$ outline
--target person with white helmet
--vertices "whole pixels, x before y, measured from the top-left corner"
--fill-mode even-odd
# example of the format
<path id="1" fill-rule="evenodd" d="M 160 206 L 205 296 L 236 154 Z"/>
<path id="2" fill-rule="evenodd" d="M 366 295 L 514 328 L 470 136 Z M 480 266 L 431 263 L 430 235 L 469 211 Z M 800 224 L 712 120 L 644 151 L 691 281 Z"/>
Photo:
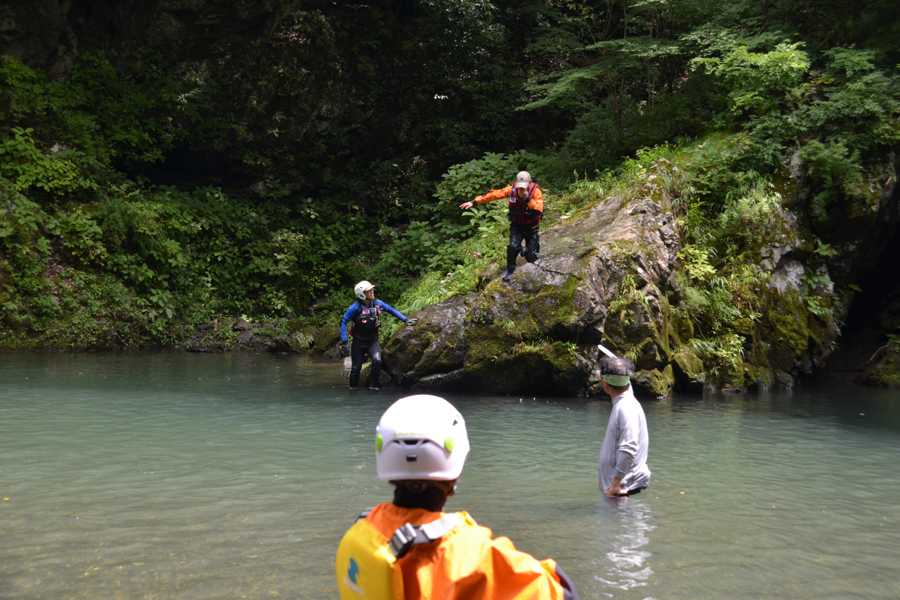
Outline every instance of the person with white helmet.
<path id="1" fill-rule="evenodd" d="M 510 240 L 507 249 L 507 269 L 502 281 L 510 281 L 516 267 L 516 260 L 519 254 L 523 254 L 527 262 L 533 263 L 540 259 L 539 226 L 543 213 L 543 198 L 541 189 L 533 182 L 529 172 L 523 170 L 517 174 L 515 183 L 499 190 L 493 190 L 459 206 L 463 210 L 471 208 L 477 204 L 482 204 L 501 199 L 509 198 Z M 525 245 L 524 252 L 521 247 L 524 239 Z"/>
<path id="2" fill-rule="evenodd" d="M 371 358 L 372 366 L 366 386 L 373 390 L 379 389 L 379 381 L 382 363 L 378 332 L 381 325 L 381 312 L 385 311 L 411 326 L 415 323 L 415 319 L 410 319 L 374 296 L 374 286 L 365 280 L 358 283 L 354 289 L 357 300 L 345 311 L 340 325 L 341 349 L 342 356 L 351 356 L 351 368 L 349 376 L 349 387 L 356 390 L 365 354 Z M 352 348 L 349 342 L 347 324 L 353 322 L 350 333 L 353 337 Z"/>
<path id="3" fill-rule="evenodd" d="M 573 583 L 552 559 L 539 561 L 530 555 L 517 550 L 507 537 L 492 538 L 492 530 L 478 525 L 466 512 L 443 513 L 446 499 L 454 494 L 470 448 L 465 421 L 460 413 L 446 400 L 433 395 L 415 395 L 397 400 L 382 416 L 375 431 L 376 468 L 379 479 L 394 484 L 394 500 L 365 511 L 343 537 L 336 558 L 336 578 L 342 600 L 366 598 L 398 600 L 436 598 L 447 600 L 471 598 L 521 600 L 527 599 L 578 600 L 578 593 Z"/>

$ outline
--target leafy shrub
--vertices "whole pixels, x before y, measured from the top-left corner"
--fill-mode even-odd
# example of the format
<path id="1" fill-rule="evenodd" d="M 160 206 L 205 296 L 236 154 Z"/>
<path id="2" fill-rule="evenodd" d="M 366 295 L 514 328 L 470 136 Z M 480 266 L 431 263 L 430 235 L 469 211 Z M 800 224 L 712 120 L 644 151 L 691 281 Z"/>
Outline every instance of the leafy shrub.
<path id="1" fill-rule="evenodd" d="M 53 151 L 46 155 L 38 149 L 33 138 L 34 128 L 11 127 L 11 136 L 0 143 L 0 175 L 12 181 L 17 190 L 25 191 L 32 187 L 41 188 L 46 191 L 61 194 L 83 189 L 96 189 L 97 185 L 91 176 L 85 174 L 85 164 L 90 162 L 84 153 L 73 150 Z"/>
<path id="2" fill-rule="evenodd" d="M 811 205 L 813 215 L 820 219 L 825 219 L 828 206 L 844 196 L 858 200 L 865 200 L 868 195 L 863 185 L 859 151 L 850 152 L 842 143 L 829 142 L 825 143 L 818 140 L 811 140 L 800 150 L 800 157 L 812 176 L 824 189 L 817 194 Z"/>
<path id="3" fill-rule="evenodd" d="M 739 186 L 731 198 L 727 198 L 721 214 L 717 217 L 716 222 L 722 236 L 732 239 L 759 244 L 763 240 L 770 238 L 767 234 L 777 222 L 774 216 L 781 211 L 781 196 L 776 192 L 772 191 L 771 184 L 766 180 L 761 178 L 753 181 L 748 185 Z"/>
<path id="4" fill-rule="evenodd" d="M 796 89 L 810 68 L 809 56 L 802 49 L 803 43 L 779 43 L 769 52 L 751 52 L 741 40 L 735 39 L 729 43 L 721 41 L 712 48 L 721 52 L 720 56 L 693 58 L 690 63 L 693 68 L 702 68 L 721 81 L 727 92 L 730 115 L 735 118 L 750 116 L 763 116 L 780 111 L 782 106 L 797 102 Z"/>
<path id="5" fill-rule="evenodd" d="M 435 196 L 444 204 L 452 206 L 454 202 L 459 203 L 471 200 L 493 189 L 497 189 L 513 184 L 518 171 L 529 170 L 534 180 L 540 184 L 542 174 L 539 169 L 534 169 L 534 165 L 540 161 L 540 156 L 529 152 L 521 151 L 516 153 L 506 154 L 485 153 L 482 158 L 451 166 L 442 177 L 442 181 L 437 185 Z"/>

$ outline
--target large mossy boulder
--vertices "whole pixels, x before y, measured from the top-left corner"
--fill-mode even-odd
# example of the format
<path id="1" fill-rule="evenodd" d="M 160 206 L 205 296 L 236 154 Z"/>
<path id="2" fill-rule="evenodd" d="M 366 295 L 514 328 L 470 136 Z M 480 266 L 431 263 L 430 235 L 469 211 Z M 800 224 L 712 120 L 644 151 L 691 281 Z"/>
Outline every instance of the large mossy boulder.
<path id="1" fill-rule="evenodd" d="M 417 326 L 400 329 L 384 346 L 384 368 L 401 387 L 428 390 L 477 390 L 498 393 L 571 395 L 596 392 L 597 346 L 601 341 L 615 351 L 637 353 L 639 370 L 666 372 L 659 395 L 671 388 L 670 345 L 666 329 L 669 285 L 679 245 L 673 212 L 657 176 L 649 173 L 642 186 L 625 194 L 608 197 L 541 233 L 541 260 L 531 265 L 522 260 L 509 284 L 501 281 L 502 265 L 488 275 L 488 282 L 480 292 L 452 298 L 419 311 Z"/>
<path id="2" fill-rule="evenodd" d="M 321 329 L 315 338 L 314 345 L 315 351 L 322 354 L 328 358 L 339 358 L 341 341 L 340 334 L 340 330 L 338 325 L 327 325 Z"/>
<path id="3" fill-rule="evenodd" d="M 451 298 L 418 312 L 419 325 L 399 330 L 384 346 L 385 369 L 401 387 L 428 390 L 460 390 L 515 394 L 600 394 L 597 343 L 634 360 L 637 370 L 633 382 L 640 393 L 665 398 L 674 391 L 692 393 L 794 387 L 798 378 L 814 375 L 835 346 L 852 295 L 838 289 L 839 281 L 853 280 L 868 263 L 853 260 L 851 245 L 844 245 L 835 253 L 823 248 L 810 229 L 803 179 L 793 172 L 782 181 L 787 201 L 773 212 L 755 236 L 741 235 L 747 241 L 739 259 L 753 265 L 754 279 L 729 289 L 728 293 L 748 296 L 750 308 L 735 312 L 723 304 L 713 328 L 697 319 L 697 293 L 714 298 L 716 281 L 695 282 L 678 259 L 682 246 L 671 200 L 679 194 L 680 170 L 661 158 L 634 184 L 583 208 L 541 233 L 541 260 L 531 265 L 521 260 L 511 282 L 503 283 L 501 257 L 492 271 L 484 273 L 479 291 Z M 866 219 L 884 218 L 884 228 L 865 255 L 883 252 L 887 229 L 894 232 L 898 200 L 892 178 L 874 177 L 870 187 L 876 201 Z M 729 321 L 720 318 L 728 312 L 738 314 Z"/>
<path id="4" fill-rule="evenodd" d="M 672 365 L 673 369 L 673 378 L 676 388 L 680 391 L 691 393 L 699 393 L 703 391 L 706 379 L 704 366 L 702 361 L 694 353 L 687 349 L 681 349 L 673 355 Z"/>

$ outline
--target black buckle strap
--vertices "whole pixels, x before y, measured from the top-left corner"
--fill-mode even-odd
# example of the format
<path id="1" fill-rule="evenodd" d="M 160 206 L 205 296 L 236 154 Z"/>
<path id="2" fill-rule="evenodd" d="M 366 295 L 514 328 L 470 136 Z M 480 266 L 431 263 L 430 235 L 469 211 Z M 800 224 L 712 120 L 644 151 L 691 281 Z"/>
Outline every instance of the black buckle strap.
<path id="1" fill-rule="evenodd" d="M 422 544 L 426 544 L 439 539 L 460 525 L 465 524 L 465 519 L 458 513 L 444 515 L 441 519 L 422 525 L 414 525 L 408 523 L 396 529 L 389 543 L 390 548 L 396 559 L 400 559 L 407 554 L 412 547 Z"/>
<path id="2" fill-rule="evenodd" d="M 396 559 L 399 559 L 406 555 L 415 543 L 420 531 L 419 527 L 406 523 L 395 531 L 390 541 L 390 548 Z"/>

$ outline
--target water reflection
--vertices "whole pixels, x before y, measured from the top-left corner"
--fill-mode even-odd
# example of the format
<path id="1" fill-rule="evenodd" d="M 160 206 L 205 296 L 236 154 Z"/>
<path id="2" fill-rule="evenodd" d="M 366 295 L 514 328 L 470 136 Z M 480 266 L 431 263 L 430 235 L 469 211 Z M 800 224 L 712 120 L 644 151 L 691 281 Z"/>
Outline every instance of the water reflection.
<path id="1" fill-rule="evenodd" d="M 594 530 L 598 541 L 597 556 L 603 556 L 594 577 L 606 588 L 625 590 L 646 586 L 653 573 L 650 561 L 652 555 L 647 547 L 650 541 L 650 533 L 657 528 L 651 522 L 651 510 L 648 502 L 635 496 L 627 498 L 609 498 L 604 495 L 595 517 Z M 611 593 L 604 592 L 605 596 L 613 597 Z"/>

